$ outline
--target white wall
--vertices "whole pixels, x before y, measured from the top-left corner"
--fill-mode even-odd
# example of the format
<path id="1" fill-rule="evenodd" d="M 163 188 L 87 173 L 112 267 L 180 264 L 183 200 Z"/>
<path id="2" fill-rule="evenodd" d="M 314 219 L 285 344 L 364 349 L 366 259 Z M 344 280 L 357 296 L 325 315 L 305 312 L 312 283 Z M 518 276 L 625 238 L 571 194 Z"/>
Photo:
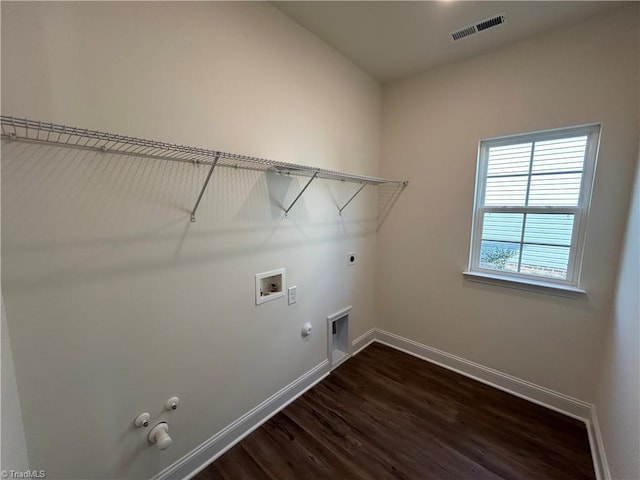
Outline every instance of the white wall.
<path id="1" fill-rule="evenodd" d="M 378 235 L 377 327 L 588 402 L 593 402 L 601 341 L 610 312 L 638 142 L 639 69 L 638 4 L 632 4 L 614 13 L 514 44 L 481 56 L 386 85 L 383 94 L 382 174 L 409 178 L 411 182 Z M 589 292 L 585 298 L 572 299 L 465 281 L 462 275 L 468 261 L 478 140 L 485 138 L 593 122 L 603 122 L 602 137 L 585 249 L 582 286 Z"/>
<path id="2" fill-rule="evenodd" d="M 607 330 L 638 142 L 638 6 L 385 86 L 382 164 L 378 172 L 381 91 L 374 81 L 269 5 L 254 3 L 116 3 L 2 3 L 2 113 L 366 174 L 379 174 L 412 180 L 376 236 L 376 197 L 369 187 L 337 218 L 335 204 L 348 198 L 355 185 L 316 181 L 284 221 L 280 206 L 295 197 L 301 183 L 281 177 L 219 169 L 204 199 L 197 224 L 190 224 L 188 214 L 207 171 L 190 165 L 128 158 L 8 142 L 2 148 L 2 280 L 32 470 L 46 468 L 48 478 L 149 478 L 325 358 L 324 317 L 351 304 L 352 339 L 374 326 L 374 292 L 378 301 L 378 327 L 598 405 L 612 473 L 623 476 L 638 469 L 626 462 L 631 427 L 620 436 L 618 409 L 632 404 L 606 392 L 607 385 L 623 389 L 622 376 L 613 371 L 638 351 L 614 326 L 633 325 L 622 306 L 633 298 L 620 287 L 605 358 L 600 395 L 595 394 L 601 339 Z M 480 138 L 599 121 L 604 125 L 584 267 L 585 299 L 569 299 L 465 282 L 461 274 L 468 257 L 477 143 Z M 299 285 L 298 304 L 286 307 L 285 300 L 253 306 L 253 273 L 286 266 L 289 283 Z M 147 447 L 145 434 L 131 428 L 132 417 L 144 410 L 170 421 L 174 445 L 164 453 Z M 183 399 L 179 411 L 161 417 L 162 403 L 174 393 Z M 317 333 L 304 341 L 298 333 L 303 322 L 313 321 Z M 345 253 L 359 253 L 358 266 L 347 268 Z M 634 274 L 623 267 L 622 278 Z"/>
<path id="3" fill-rule="evenodd" d="M 24 472 L 29 467 L 22 412 L 15 374 L 13 355 L 8 330 L 3 300 L 0 295 L 1 333 L 1 385 L 0 389 L 1 409 L 0 429 L 1 435 L 0 469 Z"/>
<path id="4" fill-rule="evenodd" d="M 637 168 L 633 199 L 626 231 L 625 244 L 621 260 L 613 313 L 605 339 L 602 362 L 602 368 L 598 379 L 599 387 L 595 403 L 607 459 L 612 478 L 617 479 L 640 479 L 640 247 L 640 168 Z M 640 145 L 638 151 L 640 167 Z"/>
<path id="5" fill-rule="evenodd" d="M 217 170 L 193 225 L 188 218 L 207 171 L 188 164 L 125 157 L 14 142 L 2 142 L 2 282 L 32 469 L 46 469 L 48 478 L 149 478 L 326 358 L 325 316 L 351 304 L 352 339 L 374 326 L 376 196 L 370 186 L 338 217 L 335 202 L 344 202 L 359 185 L 316 181 L 284 220 L 280 206 L 292 200 L 302 184 L 296 179 L 230 169 Z M 372 175 L 378 174 L 381 96 L 380 86 L 338 54 L 266 3 L 2 3 L 2 110 L 5 114 Z M 254 306 L 254 274 L 285 266 L 289 285 L 298 285 L 298 303 L 287 307 L 285 299 Z M 156 419 L 168 418 L 174 443 L 165 453 L 147 446 L 146 433 L 132 429 L 133 417 L 148 409 Z M 163 403 L 174 394 L 183 400 L 173 414 L 161 414 Z M 315 334 L 304 340 L 299 331 L 306 320 L 315 324 Z M 346 252 L 358 251 L 358 265 L 347 268 Z"/>

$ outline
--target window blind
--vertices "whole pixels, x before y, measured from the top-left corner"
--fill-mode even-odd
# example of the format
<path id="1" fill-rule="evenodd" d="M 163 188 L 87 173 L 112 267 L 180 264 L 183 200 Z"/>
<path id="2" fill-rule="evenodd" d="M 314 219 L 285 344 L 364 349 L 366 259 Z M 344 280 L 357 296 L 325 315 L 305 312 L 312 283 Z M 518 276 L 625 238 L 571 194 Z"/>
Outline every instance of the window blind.
<path id="1" fill-rule="evenodd" d="M 480 150 L 478 184 L 476 188 L 476 210 L 470 268 L 512 274 L 546 278 L 556 282 L 577 283 L 574 268 L 580 242 L 578 238 L 585 216 L 585 201 L 587 191 L 585 177 L 591 178 L 595 167 L 595 149 L 593 145 L 599 133 L 599 125 L 561 131 L 543 132 L 481 142 Z"/>

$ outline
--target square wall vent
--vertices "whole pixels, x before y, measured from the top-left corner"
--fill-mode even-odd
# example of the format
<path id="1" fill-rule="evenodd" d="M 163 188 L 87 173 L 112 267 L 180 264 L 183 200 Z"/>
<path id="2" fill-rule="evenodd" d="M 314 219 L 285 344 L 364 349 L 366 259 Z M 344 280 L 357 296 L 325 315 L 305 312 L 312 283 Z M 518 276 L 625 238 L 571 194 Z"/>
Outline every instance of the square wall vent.
<path id="1" fill-rule="evenodd" d="M 507 17 L 506 12 L 502 12 L 491 17 L 461 28 L 451 33 L 450 34 L 450 40 L 453 42 L 476 34 L 480 32 L 506 23 Z"/>

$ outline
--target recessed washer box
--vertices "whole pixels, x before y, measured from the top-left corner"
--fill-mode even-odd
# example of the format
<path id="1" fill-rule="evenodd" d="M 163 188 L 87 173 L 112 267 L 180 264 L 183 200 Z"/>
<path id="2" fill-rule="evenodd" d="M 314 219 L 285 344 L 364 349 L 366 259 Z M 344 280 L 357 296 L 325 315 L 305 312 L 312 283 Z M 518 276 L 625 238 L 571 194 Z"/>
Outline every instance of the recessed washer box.
<path id="1" fill-rule="evenodd" d="M 342 310 L 327 317 L 328 353 L 329 369 L 333 370 L 349 358 L 350 358 L 352 353 L 351 348 L 352 344 L 349 340 L 349 317 L 352 307 L 348 306 Z"/>
<path id="2" fill-rule="evenodd" d="M 257 305 L 280 298 L 285 296 L 286 285 L 285 276 L 285 268 L 279 269 L 261 273 L 255 275 L 255 283 L 256 305 Z"/>

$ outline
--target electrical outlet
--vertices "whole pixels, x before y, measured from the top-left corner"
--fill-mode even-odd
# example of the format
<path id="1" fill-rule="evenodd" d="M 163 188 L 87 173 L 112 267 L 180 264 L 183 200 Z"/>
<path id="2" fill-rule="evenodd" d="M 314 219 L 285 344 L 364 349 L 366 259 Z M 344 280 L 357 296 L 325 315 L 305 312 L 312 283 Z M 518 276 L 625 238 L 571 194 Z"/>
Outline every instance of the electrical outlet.
<path id="1" fill-rule="evenodd" d="M 352 252 L 348 254 L 348 265 L 351 266 L 355 265 L 356 261 L 356 252 Z"/>
<path id="2" fill-rule="evenodd" d="M 288 288 L 288 303 L 289 305 L 294 304 L 297 302 L 297 286 L 293 286 Z"/>

